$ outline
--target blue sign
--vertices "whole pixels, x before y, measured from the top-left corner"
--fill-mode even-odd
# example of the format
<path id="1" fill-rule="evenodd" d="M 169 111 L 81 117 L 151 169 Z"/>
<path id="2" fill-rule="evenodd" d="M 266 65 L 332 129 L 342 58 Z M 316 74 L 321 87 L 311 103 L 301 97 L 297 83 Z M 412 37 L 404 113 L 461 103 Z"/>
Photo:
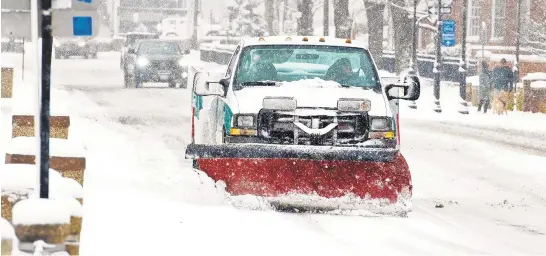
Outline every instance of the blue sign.
<path id="1" fill-rule="evenodd" d="M 73 35 L 76 36 L 91 36 L 93 35 L 92 22 L 92 17 L 88 16 L 75 16 L 77 17 L 73 17 Z"/>
<path id="2" fill-rule="evenodd" d="M 91 3 L 93 1 L 91 0 L 78 0 L 78 1 L 87 3 Z"/>
<path id="3" fill-rule="evenodd" d="M 442 36 L 442 43 L 441 41 L 442 46 L 451 47 L 455 45 L 455 38 L 456 24 L 455 20 L 443 20 L 442 23 L 442 27 L 441 25 L 442 31 L 441 30 Z"/>

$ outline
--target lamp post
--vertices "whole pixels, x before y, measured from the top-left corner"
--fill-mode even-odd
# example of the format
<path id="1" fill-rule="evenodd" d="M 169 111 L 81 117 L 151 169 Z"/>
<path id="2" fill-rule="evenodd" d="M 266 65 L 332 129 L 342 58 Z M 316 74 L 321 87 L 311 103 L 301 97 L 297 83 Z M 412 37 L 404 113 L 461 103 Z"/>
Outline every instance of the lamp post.
<path id="1" fill-rule="evenodd" d="M 463 0 L 462 13 L 462 20 L 461 53 L 461 57 L 459 70 L 460 74 L 460 97 L 461 99 L 459 113 L 464 114 L 468 114 L 469 112 L 468 108 L 468 104 L 466 100 L 466 79 L 467 75 L 466 48 L 466 43 L 467 21 L 467 12 L 468 0 Z"/>
<path id="2" fill-rule="evenodd" d="M 414 0 L 413 5 L 413 16 L 412 37 L 412 57 L 410 61 L 410 72 L 414 74 L 419 74 L 418 70 L 417 59 L 417 10 L 418 0 Z M 417 108 L 417 105 L 415 101 L 411 101 L 409 105 L 410 108 L 415 109 Z"/>
<path id="3" fill-rule="evenodd" d="M 513 110 L 516 111 L 517 107 L 517 98 L 516 94 L 517 88 L 517 84 L 519 81 L 519 65 L 520 61 L 519 57 L 520 53 L 520 49 L 521 27 L 521 0 L 517 0 L 517 22 L 516 43 L 516 47 L 515 58 L 516 58 L 513 69 L 514 69 L 514 106 Z"/>
<path id="4" fill-rule="evenodd" d="M 438 5 L 437 22 L 438 24 L 437 29 L 436 54 L 436 58 L 433 69 L 434 77 L 434 96 L 435 98 L 433 110 L 438 113 L 442 112 L 440 104 L 440 90 L 441 68 L 442 70 L 441 63 L 441 51 L 442 29 L 442 15 L 440 11 L 442 4 L 442 0 L 438 0 Z"/>
<path id="5" fill-rule="evenodd" d="M 323 32 L 324 36 L 328 36 L 329 34 L 329 0 L 324 0 L 324 9 L 323 28 Z"/>

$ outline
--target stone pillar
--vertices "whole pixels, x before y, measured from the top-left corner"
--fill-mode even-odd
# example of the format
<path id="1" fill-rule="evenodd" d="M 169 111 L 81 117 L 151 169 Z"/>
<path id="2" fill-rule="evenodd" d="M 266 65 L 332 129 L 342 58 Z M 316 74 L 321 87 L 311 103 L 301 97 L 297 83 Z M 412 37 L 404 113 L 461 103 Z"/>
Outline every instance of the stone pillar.
<path id="1" fill-rule="evenodd" d="M 14 68 L 12 67 L 1 67 L 1 93 L 1 98 L 12 98 L 13 92 L 13 80 Z"/>
<path id="2" fill-rule="evenodd" d="M 523 83 L 523 111 L 526 112 L 531 111 L 532 97 L 531 81 L 529 80 L 524 80 Z"/>

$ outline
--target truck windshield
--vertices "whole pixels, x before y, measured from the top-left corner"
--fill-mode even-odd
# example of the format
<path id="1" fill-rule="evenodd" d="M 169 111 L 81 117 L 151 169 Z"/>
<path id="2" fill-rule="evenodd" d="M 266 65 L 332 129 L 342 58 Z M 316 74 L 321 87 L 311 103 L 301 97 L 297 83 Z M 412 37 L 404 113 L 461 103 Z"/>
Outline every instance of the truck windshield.
<path id="1" fill-rule="evenodd" d="M 180 54 L 180 50 L 177 44 L 169 42 L 142 42 L 139 46 L 138 52 L 141 54 L 150 54 L 163 55 Z"/>
<path id="2" fill-rule="evenodd" d="M 249 86 L 270 85 L 274 82 L 292 82 L 311 79 L 338 82 L 341 86 L 354 87 L 361 87 L 371 89 L 380 88 L 378 75 L 368 52 L 360 48 L 336 46 L 298 45 L 264 45 L 247 47 L 242 51 L 234 80 L 235 84 L 239 87 Z"/>

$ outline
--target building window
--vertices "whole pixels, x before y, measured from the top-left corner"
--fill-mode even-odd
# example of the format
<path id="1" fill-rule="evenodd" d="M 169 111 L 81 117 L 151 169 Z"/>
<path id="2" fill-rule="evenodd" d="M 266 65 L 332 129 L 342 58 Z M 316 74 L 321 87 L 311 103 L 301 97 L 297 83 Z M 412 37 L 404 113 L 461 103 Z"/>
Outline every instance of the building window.
<path id="1" fill-rule="evenodd" d="M 478 37 L 480 36 L 481 24 L 482 2 L 481 0 L 471 0 L 469 5 L 468 16 L 468 22 L 469 26 L 468 30 L 468 36 L 471 37 Z"/>
<path id="2" fill-rule="evenodd" d="M 492 10 L 493 8 L 493 16 L 492 33 L 492 37 L 495 38 L 503 38 L 505 34 L 506 29 L 505 25 L 506 5 L 506 0 L 494 0 L 493 3 Z"/>

